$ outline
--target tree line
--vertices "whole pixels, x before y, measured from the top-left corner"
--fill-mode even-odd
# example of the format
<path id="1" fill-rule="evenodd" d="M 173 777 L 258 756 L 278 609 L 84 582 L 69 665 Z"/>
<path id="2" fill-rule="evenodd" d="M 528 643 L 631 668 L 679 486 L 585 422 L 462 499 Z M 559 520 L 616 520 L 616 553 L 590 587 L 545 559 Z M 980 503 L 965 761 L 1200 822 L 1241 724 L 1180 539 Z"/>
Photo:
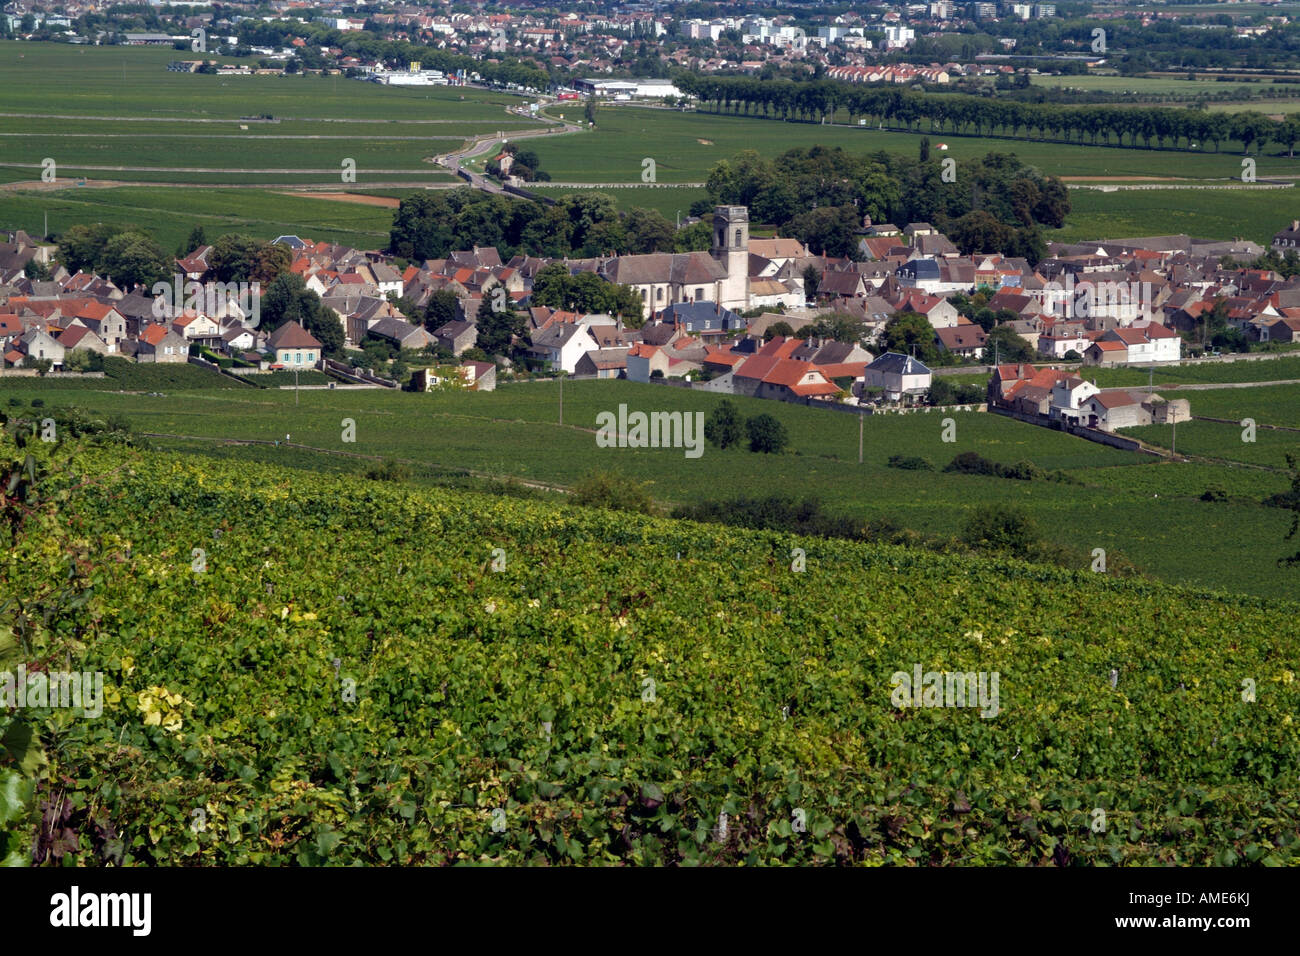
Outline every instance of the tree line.
<path id="1" fill-rule="evenodd" d="M 620 214 L 613 195 L 597 192 L 567 193 L 551 207 L 536 201 L 489 194 L 468 187 L 416 193 L 400 201 L 390 232 L 389 252 L 410 261 L 445 258 L 452 250 L 493 245 L 505 259 L 520 254 L 549 258 L 593 258 L 601 255 L 706 250 L 710 247 L 710 226 L 701 222 L 679 230 L 658 211 L 638 208 Z"/>
<path id="2" fill-rule="evenodd" d="M 715 165 L 706 181 L 707 197 L 691 208 L 697 215 L 717 204 L 748 206 L 752 220 L 769 223 L 806 244 L 815 254 L 860 258 L 857 247 L 864 218 L 874 223 L 930 222 L 944 232 L 964 254 L 995 253 L 1025 258 L 1035 265 L 1047 250 L 1040 228 L 1061 228 L 1071 207 L 1067 188 L 1056 177 L 1044 177 L 1013 155 L 990 153 L 977 162 L 965 161 L 956 177 L 946 176 L 943 163 L 930 155 L 928 141 L 923 139 L 918 157 L 884 151 L 858 155 L 823 146 L 792 149 L 771 161 L 750 149 Z"/>
<path id="3" fill-rule="evenodd" d="M 1212 113 L 1162 107 L 1078 106 L 1013 101 L 960 94 L 936 94 L 824 79 L 804 81 L 774 80 L 680 74 L 673 80 L 679 89 L 724 112 L 775 119 L 823 122 L 843 110 L 852 122 L 865 119 L 868 125 L 918 132 L 928 123 L 928 131 L 980 136 L 997 134 L 1008 138 L 1052 140 L 1085 145 L 1127 145 L 1191 150 L 1210 142 L 1217 153 L 1226 144 L 1239 143 L 1247 154 L 1253 147 L 1261 153 L 1270 142 L 1285 146 L 1290 154 L 1300 139 L 1300 117 L 1290 116 L 1280 122 L 1255 111 Z"/>

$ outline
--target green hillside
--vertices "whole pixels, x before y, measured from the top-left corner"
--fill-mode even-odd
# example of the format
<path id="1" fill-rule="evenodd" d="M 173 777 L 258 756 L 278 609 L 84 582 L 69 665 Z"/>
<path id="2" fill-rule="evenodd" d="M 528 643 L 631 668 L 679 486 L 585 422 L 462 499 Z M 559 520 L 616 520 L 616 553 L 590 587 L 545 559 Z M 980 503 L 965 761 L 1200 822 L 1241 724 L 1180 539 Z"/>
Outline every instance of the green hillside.
<path id="1" fill-rule="evenodd" d="M 58 808 L 61 839 L 40 844 L 63 863 L 190 864 L 509 863 L 1290 864 L 1300 856 L 1300 742 L 1290 716 L 1297 711 L 1295 604 L 1205 594 L 1024 564 L 751 532 L 592 510 L 137 450 L 15 444 L 5 435 L 6 500 L 0 670 L 45 665 L 103 672 L 106 698 L 100 718 L 33 707 L 0 716 L 4 744 L 22 771 L 0 756 L 0 843 L 30 847 L 39 805 Z M 900 709 L 891 704 L 892 674 L 914 670 L 997 673 L 997 714 L 956 707 Z M 806 571 L 792 571 L 792 548 L 806 549 Z M 17 781 L 22 772 L 40 785 L 29 795 Z"/>

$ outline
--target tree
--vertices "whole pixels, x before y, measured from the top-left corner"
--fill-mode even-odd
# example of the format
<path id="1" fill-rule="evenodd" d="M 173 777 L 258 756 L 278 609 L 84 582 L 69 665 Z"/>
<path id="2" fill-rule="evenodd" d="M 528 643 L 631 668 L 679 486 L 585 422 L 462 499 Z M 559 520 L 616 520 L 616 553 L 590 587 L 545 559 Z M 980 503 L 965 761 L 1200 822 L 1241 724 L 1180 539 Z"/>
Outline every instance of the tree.
<path id="1" fill-rule="evenodd" d="M 425 311 L 424 322 L 425 328 L 431 332 L 456 319 L 458 313 L 459 301 L 456 295 L 449 290 L 443 289 L 431 294 Z"/>
<path id="2" fill-rule="evenodd" d="M 590 125 L 594 125 L 596 120 L 598 107 L 594 96 L 590 96 L 586 98 L 584 109 L 584 120 Z"/>
<path id="3" fill-rule="evenodd" d="M 525 318 L 517 312 L 513 299 L 508 296 L 502 298 L 484 295 L 479 307 L 476 318 L 477 332 L 477 346 L 489 355 L 504 355 L 509 352 L 514 338 L 523 336 L 527 327 Z M 500 308 L 493 307 L 500 304 Z"/>
<path id="4" fill-rule="evenodd" d="M 50 270 L 44 265 L 32 258 L 24 267 L 23 272 L 26 277 L 34 281 L 49 281 L 51 277 Z"/>
<path id="5" fill-rule="evenodd" d="M 881 343 L 886 351 L 904 354 L 914 354 L 921 361 L 927 364 L 937 360 L 937 352 L 934 329 L 925 317 L 913 312 L 902 312 L 896 314 L 887 321 L 881 335 Z"/>
<path id="6" fill-rule="evenodd" d="M 174 270 L 172 258 L 149 236 L 136 232 L 124 232 L 110 239 L 104 247 L 97 264 L 97 269 L 107 275 L 119 287 L 126 289 L 139 285 L 150 287 L 156 283 L 171 280 Z"/>
<path id="7" fill-rule="evenodd" d="M 777 336 L 787 337 L 785 338 L 793 337 L 795 333 L 792 327 L 786 321 L 778 321 L 769 325 L 763 336 L 765 341 L 769 340 Z"/>
<path id="8" fill-rule="evenodd" d="M 206 239 L 205 231 L 202 225 L 196 225 L 191 231 L 187 239 L 178 250 L 177 257 L 182 258 L 194 252 L 194 251 L 207 244 Z"/>
<path id="9" fill-rule="evenodd" d="M 628 250 L 632 254 L 638 254 L 674 251 L 675 228 L 659 211 L 640 208 L 634 208 L 628 212 L 624 224 Z"/>
<path id="10" fill-rule="evenodd" d="M 778 419 L 767 413 L 762 413 L 747 420 L 746 426 L 751 452 L 780 453 L 788 444 L 788 434 L 784 426 Z"/>
<path id="11" fill-rule="evenodd" d="M 1031 362 L 1037 354 L 1027 341 L 1007 325 L 998 325 L 988 333 L 985 346 L 985 359 L 992 360 L 995 356 L 999 362 L 1012 363 Z"/>
<path id="12" fill-rule="evenodd" d="M 821 275 L 815 266 L 811 265 L 806 266 L 802 273 L 802 277 L 804 282 L 804 292 L 806 300 L 812 300 L 815 296 L 819 287 Z"/>
<path id="13" fill-rule="evenodd" d="M 261 296 L 262 327 L 272 330 L 289 321 L 295 321 L 322 343 L 322 351 L 327 355 L 336 355 L 342 350 L 345 339 L 341 323 L 333 311 L 323 306 L 318 295 L 306 287 L 301 276 L 294 273 L 285 272 L 275 278 Z"/>
<path id="14" fill-rule="evenodd" d="M 92 225 L 74 225 L 64 232 L 58 241 L 59 261 L 71 272 L 94 270 L 107 243 L 115 236 L 125 231 L 131 231 L 131 227 L 124 228 L 104 223 L 96 223 Z"/>
<path id="15" fill-rule="evenodd" d="M 1016 509 L 1002 505 L 980 507 L 967 523 L 963 531 L 962 538 L 965 543 L 978 550 L 990 550 L 1022 555 L 1034 546 L 1038 537 L 1035 525 L 1028 516 Z"/>
<path id="16" fill-rule="evenodd" d="M 738 409 L 730 399 L 723 399 L 710 415 L 704 426 L 704 433 L 707 440 L 721 450 L 737 444 L 742 440 L 744 430 Z"/>
<path id="17" fill-rule="evenodd" d="M 216 239 L 208 256 L 209 267 L 215 279 L 222 282 L 247 282 L 272 283 L 292 265 L 292 255 L 287 247 L 266 242 L 247 235 L 227 234 Z"/>

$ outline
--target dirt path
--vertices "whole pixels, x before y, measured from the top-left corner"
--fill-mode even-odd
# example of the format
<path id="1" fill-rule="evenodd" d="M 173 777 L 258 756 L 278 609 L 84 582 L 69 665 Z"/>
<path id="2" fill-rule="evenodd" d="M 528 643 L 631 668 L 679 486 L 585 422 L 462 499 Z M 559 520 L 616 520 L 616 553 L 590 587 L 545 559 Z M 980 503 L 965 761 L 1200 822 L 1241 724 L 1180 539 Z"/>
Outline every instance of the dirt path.
<path id="1" fill-rule="evenodd" d="M 279 194 L 342 202 L 346 202 L 386 208 L 397 208 L 400 204 L 400 200 L 394 197 L 390 197 L 334 192 L 318 192 L 277 190 Z"/>

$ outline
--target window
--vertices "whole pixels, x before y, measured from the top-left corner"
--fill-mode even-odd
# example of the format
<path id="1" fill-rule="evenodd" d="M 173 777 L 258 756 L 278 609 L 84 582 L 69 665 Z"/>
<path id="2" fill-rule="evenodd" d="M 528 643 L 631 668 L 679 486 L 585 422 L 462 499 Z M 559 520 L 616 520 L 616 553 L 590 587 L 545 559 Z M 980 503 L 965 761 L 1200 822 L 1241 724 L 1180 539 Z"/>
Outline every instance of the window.
<path id="1" fill-rule="evenodd" d="M 302 364 L 302 353 L 298 352 L 295 356 L 295 364 Z"/>
<path id="2" fill-rule="evenodd" d="M 658 302 L 662 302 L 664 299 L 664 291 L 662 287 L 657 290 L 656 299 Z"/>
<path id="3" fill-rule="evenodd" d="M 704 290 L 702 287 L 696 289 L 695 294 L 695 301 L 702 301 L 704 297 Z"/>
<path id="4" fill-rule="evenodd" d="M 738 227 L 735 231 L 735 237 L 734 244 L 738 247 L 742 245 L 742 229 Z"/>

